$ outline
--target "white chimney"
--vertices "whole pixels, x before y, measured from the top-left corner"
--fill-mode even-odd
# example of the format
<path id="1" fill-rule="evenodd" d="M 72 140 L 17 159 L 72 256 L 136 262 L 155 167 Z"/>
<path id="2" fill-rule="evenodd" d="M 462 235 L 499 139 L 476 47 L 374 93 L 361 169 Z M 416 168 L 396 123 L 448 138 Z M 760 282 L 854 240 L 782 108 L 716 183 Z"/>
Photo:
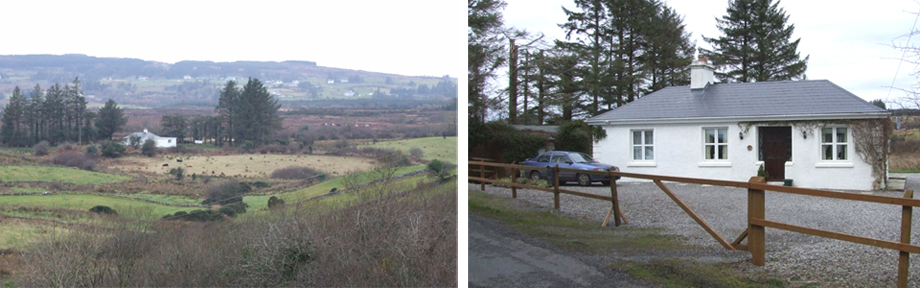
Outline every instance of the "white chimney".
<path id="1" fill-rule="evenodd" d="M 148 130 L 146 128 L 142 131 L 145 133 L 148 133 Z"/>
<path id="2" fill-rule="evenodd" d="M 690 89 L 700 89 L 705 88 L 707 84 L 714 83 L 714 66 L 710 64 L 707 57 L 700 56 L 698 60 L 693 62 L 690 67 L 691 73 L 691 80 Z"/>

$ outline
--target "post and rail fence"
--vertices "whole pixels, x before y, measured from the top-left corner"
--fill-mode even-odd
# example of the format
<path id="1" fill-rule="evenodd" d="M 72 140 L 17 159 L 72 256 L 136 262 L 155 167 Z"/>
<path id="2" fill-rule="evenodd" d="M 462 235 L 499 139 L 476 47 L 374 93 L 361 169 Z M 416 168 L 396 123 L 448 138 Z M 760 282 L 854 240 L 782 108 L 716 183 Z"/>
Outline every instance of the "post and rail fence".
<path id="1" fill-rule="evenodd" d="M 824 190 L 772 185 L 766 184 L 763 177 L 751 177 L 748 182 L 679 177 L 630 173 L 615 171 L 590 171 L 552 167 L 552 188 L 517 183 L 518 172 L 522 170 L 533 170 L 534 166 L 488 162 L 483 159 L 473 159 L 468 163 L 470 174 L 469 180 L 481 183 L 481 190 L 485 189 L 485 183 L 493 184 L 497 182 L 511 187 L 513 198 L 517 198 L 517 189 L 528 189 L 553 193 L 554 205 L 555 210 L 560 210 L 560 194 L 566 194 L 611 202 L 611 207 L 601 225 L 606 227 L 612 214 L 615 226 L 629 223 L 619 207 L 616 177 L 621 177 L 651 180 L 655 184 L 721 245 L 726 249 L 748 251 L 752 254 L 751 263 L 760 266 L 765 266 L 765 228 L 772 228 L 899 251 L 897 287 L 907 287 L 909 271 L 909 257 L 911 253 L 920 254 L 920 246 L 911 244 L 910 238 L 913 207 L 920 207 L 920 199 L 914 199 L 913 190 L 906 190 L 903 197 L 895 197 L 849 193 Z M 867 202 L 900 206 L 902 212 L 900 240 L 897 242 L 811 228 L 766 220 L 765 205 L 765 191 L 856 201 Z M 716 231 L 668 188 L 663 181 L 740 188 L 747 189 L 748 199 L 748 219 L 747 228 L 734 241 L 730 242 Z M 606 196 L 564 189 L 560 188 L 558 172 L 570 172 L 595 175 L 605 175 L 610 177 L 610 196 Z M 508 169 L 512 170 L 510 183 L 496 180 L 499 169 Z M 479 177 L 474 176 L 474 171 L 478 171 Z M 742 243 L 747 238 L 747 244 Z"/>

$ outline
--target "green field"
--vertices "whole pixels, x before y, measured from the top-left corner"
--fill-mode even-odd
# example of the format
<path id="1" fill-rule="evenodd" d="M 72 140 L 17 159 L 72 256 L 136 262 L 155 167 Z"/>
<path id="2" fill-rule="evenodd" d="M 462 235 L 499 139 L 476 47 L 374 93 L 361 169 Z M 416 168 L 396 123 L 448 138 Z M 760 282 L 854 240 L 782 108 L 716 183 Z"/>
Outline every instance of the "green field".
<path id="1" fill-rule="evenodd" d="M 442 161 L 446 161 L 452 163 L 457 163 L 458 156 L 457 155 L 458 140 L 456 136 L 450 137 L 431 137 L 379 142 L 375 144 L 361 145 L 358 148 L 370 147 L 384 149 L 395 149 L 404 152 L 408 154 L 410 149 L 415 147 L 419 148 L 423 151 L 423 155 L 422 159 L 429 160 L 438 159 Z"/>
<path id="2" fill-rule="evenodd" d="M 167 214 L 172 214 L 178 211 L 188 211 L 206 208 L 182 207 L 170 206 L 147 202 L 122 198 L 110 197 L 95 195 L 61 194 L 55 194 L 53 195 L 30 195 L 8 196 L 0 196 L 0 206 L 6 205 L 25 206 L 29 207 L 35 206 L 87 211 L 91 208 L 97 205 L 101 205 L 110 207 L 114 209 L 122 216 L 141 219 L 154 217 L 157 218 Z"/>
<path id="3" fill-rule="evenodd" d="M 67 168 L 43 166 L 0 166 L 0 180 L 5 181 L 36 181 L 59 182 L 79 184 L 92 184 L 113 183 L 131 179 L 131 177 L 125 176 L 114 175 L 71 168 Z"/>
<path id="4" fill-rule="evenodd" d="M 345 177 L 338 177 L 306 188 L 291 192 L 272 195 L 245 196 L 242 201 L 248 205 L 251 210 L 261 209 L 267 207 L 267 202 L 270 197 L 275 196 L 283 200 L 289 204 L 308 199 L 312 197 L 328 193 L 332 188 L 345 189 L 344 184 Z M 373 171 L 359 173 L 355 175 L 357 183 L 366 183 L 372 180 Z M 422 170 L 426 167 L 421 165 L 400 168 L 396 173 L 396 175 Z"/>

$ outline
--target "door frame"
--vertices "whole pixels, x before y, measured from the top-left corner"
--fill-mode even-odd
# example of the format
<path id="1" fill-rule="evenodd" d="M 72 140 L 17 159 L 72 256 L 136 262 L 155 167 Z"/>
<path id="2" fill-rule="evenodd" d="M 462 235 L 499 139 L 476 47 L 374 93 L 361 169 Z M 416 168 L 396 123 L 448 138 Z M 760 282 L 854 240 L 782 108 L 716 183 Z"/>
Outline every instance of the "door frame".
<path id="1" fill-rule="evenodd" d="M 763 163 L 765 169 L 770 174 L 767 180 L 774 181 L 780 181 L 786 179 L 785 166 L 786 163 L 792 160 L 793 151 L 792 138 L 792 126 L 758 126 L 758 160 Z M 782 163 L 777 163 L 772 160 L 766 155 L 765 144 L 767 137 L 770 137 L 772 142 L 785 142 L 787 147 L 786 156 Z"/>

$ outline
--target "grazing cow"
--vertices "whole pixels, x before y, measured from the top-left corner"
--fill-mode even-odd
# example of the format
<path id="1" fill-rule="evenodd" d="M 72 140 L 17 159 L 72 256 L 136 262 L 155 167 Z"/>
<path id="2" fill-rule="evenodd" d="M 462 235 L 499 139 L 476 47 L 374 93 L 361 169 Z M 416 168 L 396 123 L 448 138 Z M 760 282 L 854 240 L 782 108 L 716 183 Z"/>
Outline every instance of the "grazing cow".
<path id="1" fill-rule="evenodd" d="M 191 165 L 186 165 L 187 168 L 193 168 L 193 166 Z"/>
<path id="2" fill-rule="evenodd" d="M 184 161 L 181 159 L 176 159 L 178 163 L 179 162 L 180 163 Z"/>
<path id="3" fill-rule="evenodd" d="M 163 164 L 162 167 L 168 167 L 168 164 Z"/>

